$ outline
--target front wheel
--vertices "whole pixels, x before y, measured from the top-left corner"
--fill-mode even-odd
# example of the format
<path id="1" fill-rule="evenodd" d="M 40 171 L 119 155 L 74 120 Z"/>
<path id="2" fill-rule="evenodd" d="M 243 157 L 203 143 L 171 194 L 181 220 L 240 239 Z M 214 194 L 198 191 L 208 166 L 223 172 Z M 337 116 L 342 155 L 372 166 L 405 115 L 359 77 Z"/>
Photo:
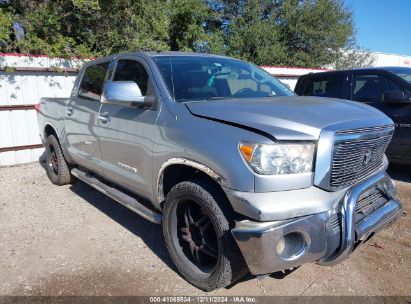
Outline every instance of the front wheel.
<path id="1" fill-rule="evenodd" d="M 229 220 L 221 209 L 218 203 L 227 204 L 226 198 L 210 183 L 198 181 L 186 181 L 178 184 L 172 188 L 167 196 L 163 212 L 163 231 L 166 244 L 172 259 L 178 269 L 185 279 L 195 286 L 203 290 L 208 291 L 227 286 L 242 277 L 248 270 L 244 260 L 230 232 Z"/>

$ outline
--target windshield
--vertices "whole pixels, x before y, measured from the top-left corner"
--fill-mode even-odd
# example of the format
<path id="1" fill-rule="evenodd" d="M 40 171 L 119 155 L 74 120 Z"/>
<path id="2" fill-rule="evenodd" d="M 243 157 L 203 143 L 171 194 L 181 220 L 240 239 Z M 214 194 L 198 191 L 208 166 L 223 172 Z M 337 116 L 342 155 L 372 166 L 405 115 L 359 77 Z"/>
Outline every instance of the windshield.
<path id="1" fill-rule="evenodd" d="M 279 96 L 290 96 L 295 94 L 292 91 L 264 70 L 252 64 L 243 61 L 227 58 L 207 56 L 157 56 L 153 58 L 161 72 L 162 76 L 167 84 L 169 90 L 175 101 L 179 102 L 199 100 L 207 100 L 231 98 L 249 98 Z"/>
<path id="2" fill-rule="evenodd" d="M 398 69 L 392 70 L 390 71 L 392 72 L 399 76 L 408 82 L 411 83 L 411 69 L 403 68 L 402 69 Z"/>

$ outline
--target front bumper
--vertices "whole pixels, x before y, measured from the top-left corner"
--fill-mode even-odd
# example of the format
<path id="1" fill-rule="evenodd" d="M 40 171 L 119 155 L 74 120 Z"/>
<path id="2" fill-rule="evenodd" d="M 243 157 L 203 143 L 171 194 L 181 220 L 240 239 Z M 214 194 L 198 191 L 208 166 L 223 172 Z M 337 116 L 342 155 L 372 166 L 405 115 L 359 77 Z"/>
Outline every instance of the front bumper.
<path id="1" fill-rule="evenodd" d="M 335 196 L 332 209 L 306 216 L 265 222 L 256 222 L 247 220 L 238 222 L 232 233 L 245 259 L 252 274 L 257 275 L 270 273 L 298 266 L 306 263 L 315 261 L 322 265 L 330 265 L 338 263 L 347 258 L 352 251 L 360 244 L 368 240 L 372 235 L 386 228 L 401 216 L 402 205 L 396 197 L 395 188 L 391 179 L 385 172 L 379 172 L 349 189 L 345 190 L 345 194 Z M 369 212 L 358 221 L 356 206 L 361 197 L 373 189 L 379 189 L 386 199 L 383 204 Z M 291 197 L 294 191 L 289 191 Z"/>

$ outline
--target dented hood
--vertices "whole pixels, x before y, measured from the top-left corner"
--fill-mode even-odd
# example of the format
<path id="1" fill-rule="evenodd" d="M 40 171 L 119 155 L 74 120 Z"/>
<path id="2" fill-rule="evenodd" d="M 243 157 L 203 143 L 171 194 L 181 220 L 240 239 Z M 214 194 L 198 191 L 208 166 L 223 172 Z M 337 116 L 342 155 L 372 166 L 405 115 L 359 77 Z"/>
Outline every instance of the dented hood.
<path id="1" fill-rule="evenodd" d="M 392 124 L 392 120 L 375 108 L 356 102 L 338 99 L 294 96 L 286 97 L 257 98 L 253 99 L 228 99 L 190 102 L 184 103 L 193 115 L 207 119 L 217 120 L 223 123 L 230 123 L 236 125 L 256 129 L 262 132 L 267 133 L 279 140 L 318 140 L 321 130 L 333 126 L 345 126 L 341 129 L 349 128 L 370 127 L 374 126 Z"/>

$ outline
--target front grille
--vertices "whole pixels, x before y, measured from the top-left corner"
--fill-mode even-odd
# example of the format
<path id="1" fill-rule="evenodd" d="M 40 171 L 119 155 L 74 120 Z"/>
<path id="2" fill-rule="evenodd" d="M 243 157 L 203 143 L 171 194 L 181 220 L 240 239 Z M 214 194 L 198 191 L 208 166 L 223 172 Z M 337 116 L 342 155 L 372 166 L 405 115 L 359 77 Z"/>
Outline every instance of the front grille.
<path id="1" fill-rule="evenodd" d="M 376 133 L 378 135 L 365 139 L 347 139 L 335 142 L 333 149 L 333 157 L 330 178 L 330 186 L 335 189 L 349 186 L 366 177 L 382 165 L 384 154 L 387 147 L 392 137 L 392 132 L 381 132 L 380 134 Z"/>
<path id="2" fill-rule="evenodd" d="M 356 224 L 369 215 L 388 202 L 388 199 L 384 193 L 377 187 L 362 194 L 356 204 L 355 209 L 355 222 Z"/>

